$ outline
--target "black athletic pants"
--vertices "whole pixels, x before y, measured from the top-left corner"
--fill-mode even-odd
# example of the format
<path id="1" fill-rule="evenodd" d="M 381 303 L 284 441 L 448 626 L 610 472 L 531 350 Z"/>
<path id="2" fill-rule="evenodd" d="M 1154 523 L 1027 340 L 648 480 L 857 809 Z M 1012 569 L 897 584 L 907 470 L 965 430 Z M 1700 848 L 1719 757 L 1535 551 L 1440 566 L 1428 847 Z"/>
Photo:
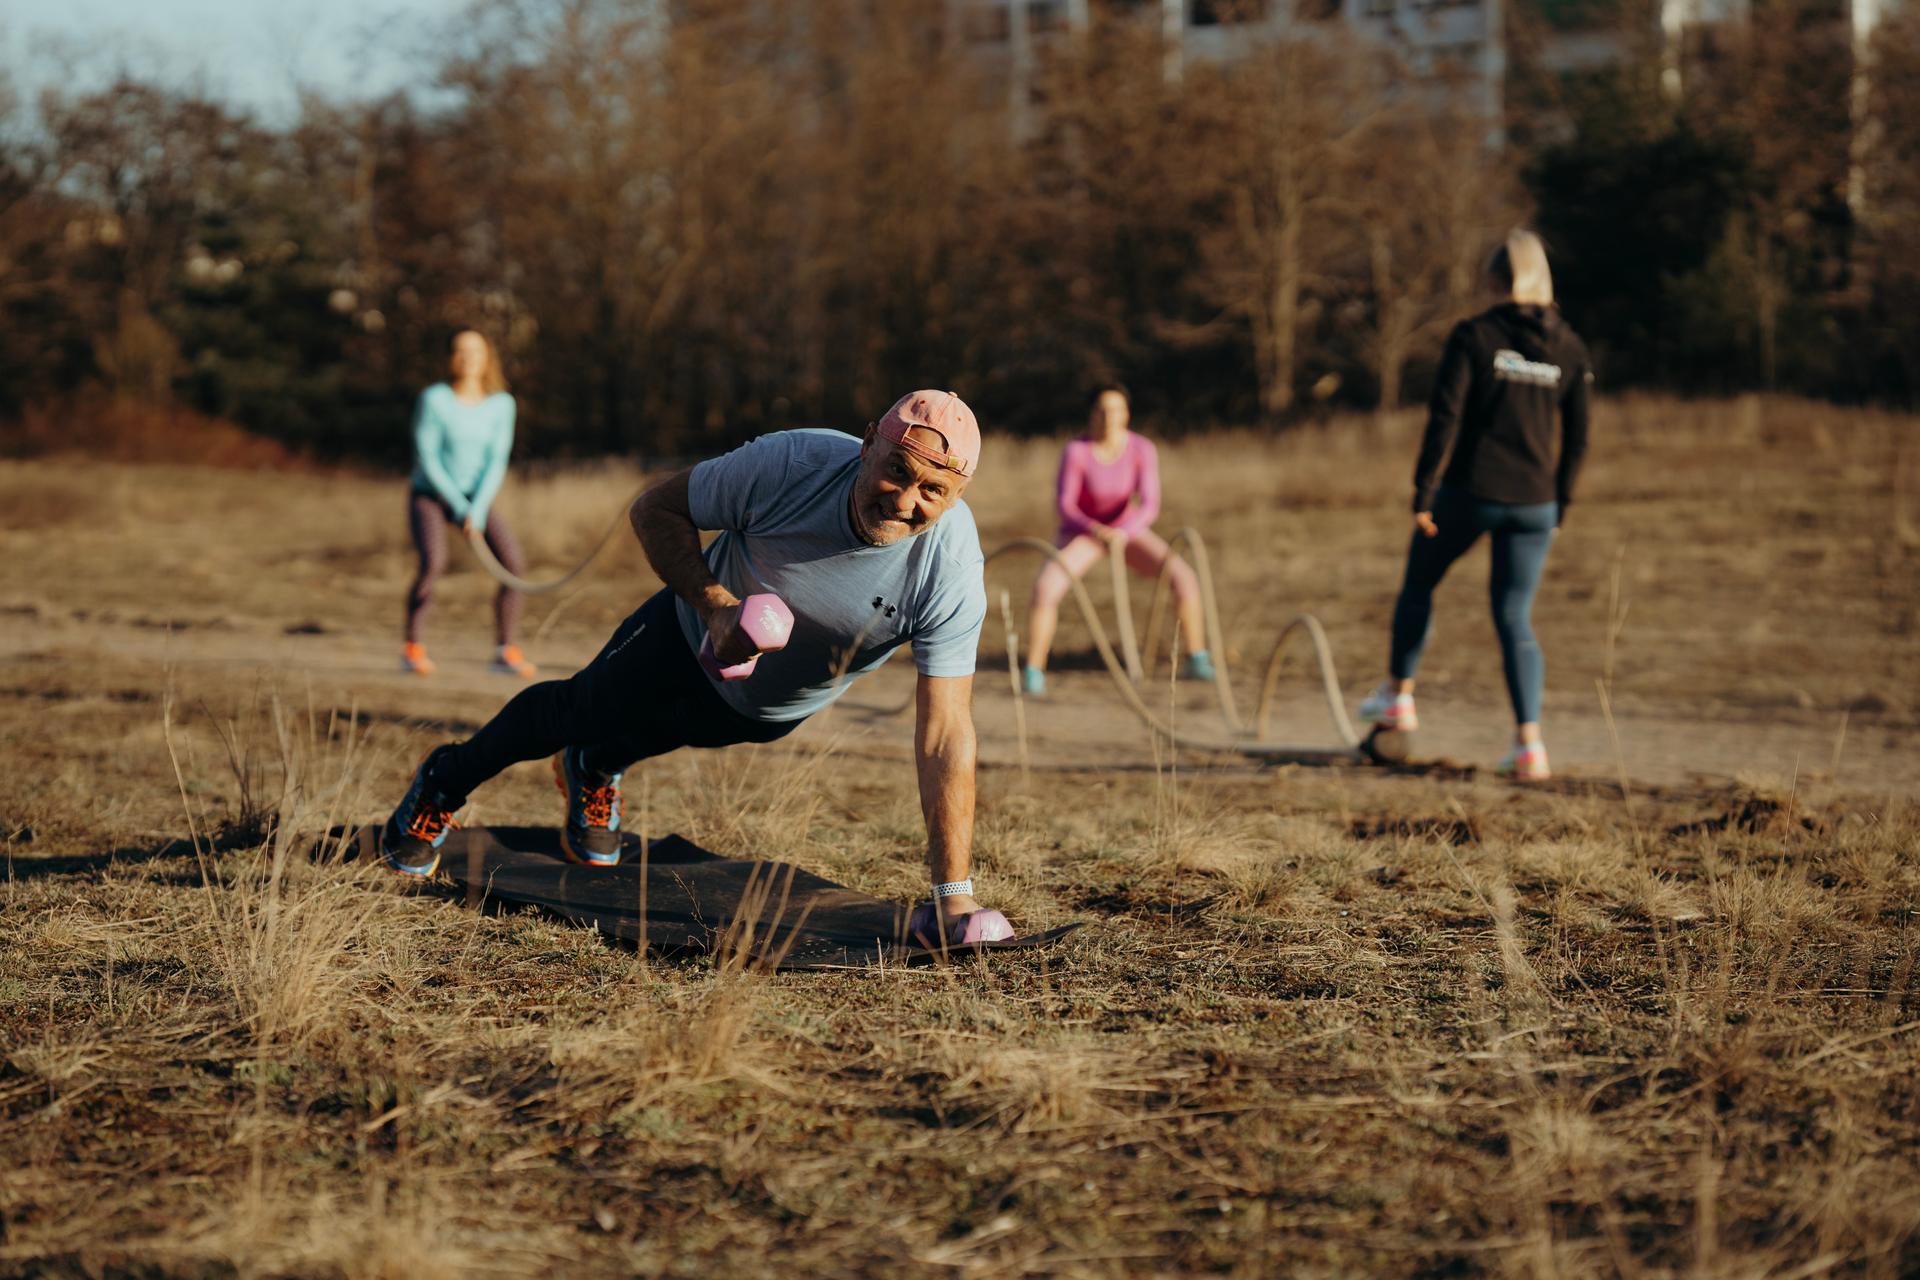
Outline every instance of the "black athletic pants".
<path id="1" fill-rule="evenodd" d="M 748 742 L 769 743 L 795 730 L 802 721 L 761 722 L 738 713 L 718 695 L 682 635 L 672 593 L 663 589 L 622 622 L 594 660 L 569 679 L 541 682 L 525 688 L 471 738 L 433 753 L 430 778 L 436 788 L 460 800 L 514 763 L 548 757 L 567 747 L 583 747 L 586 767 L 605 775 L 618 774 L 634 763 L 684 747 L 717 748 Z"/>

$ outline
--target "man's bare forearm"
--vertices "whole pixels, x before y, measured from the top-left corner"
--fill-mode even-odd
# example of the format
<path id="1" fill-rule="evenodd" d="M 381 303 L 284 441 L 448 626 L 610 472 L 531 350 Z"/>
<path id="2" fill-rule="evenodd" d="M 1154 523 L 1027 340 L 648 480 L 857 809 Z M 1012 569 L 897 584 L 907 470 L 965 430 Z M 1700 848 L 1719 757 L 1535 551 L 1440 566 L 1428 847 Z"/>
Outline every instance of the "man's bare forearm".
<path id="1" fill-rule="evenodd" d="M 630 508 L 630 521 L 650 565 L 669 589 L 686 601 L 704 618 L 710 618 L 715 611 L 737 605 L 740 601 L 715 578 L 703 558 L 699 534 L 688 510 L 688 489 L 691 471 L 683 471 L 667 478 L 641 495 Z"/>
<path id="2" fill-rule="evenodd" d="M 965 880 L 970 873 L 976 792 L 977 740 L 970 709 L 970 690 L 936 700 L 927 690 L 927 682 L 923 679 L 916 736 L 916 755 L 921 803 L 928 834 L 928 862 L 934 884 Z"/>
<path id="3" fill-rule="evenodd" d="M 928 756 L 920 762 L 919 770 L 922 805 L 928 831 L 928 861 L 934 884 L 965 880 L 970 873 L 975 800 L 975 768 L 971 749 L 963 759 L 956 756 Z"/>

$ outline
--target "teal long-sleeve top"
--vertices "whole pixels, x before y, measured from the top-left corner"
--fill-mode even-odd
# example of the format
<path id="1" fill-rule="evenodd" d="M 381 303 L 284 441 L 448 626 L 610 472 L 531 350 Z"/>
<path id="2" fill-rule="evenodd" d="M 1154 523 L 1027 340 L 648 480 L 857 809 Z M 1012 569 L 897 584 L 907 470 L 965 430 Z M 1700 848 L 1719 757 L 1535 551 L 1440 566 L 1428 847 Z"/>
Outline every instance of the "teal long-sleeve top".
<path id="1" fill-rule="evenodd" d="M 494 393 L 478 403 L 463 403 L 446 382 L 428 387 L 419 397 L 413 423 L 415 458 L 412 487 L 441 497 L 457 521 L 471 518 L 484 529 L 493 500 L 503 482 L 511 450 L 515 417 L 515 401 L 509 393 Z"/>

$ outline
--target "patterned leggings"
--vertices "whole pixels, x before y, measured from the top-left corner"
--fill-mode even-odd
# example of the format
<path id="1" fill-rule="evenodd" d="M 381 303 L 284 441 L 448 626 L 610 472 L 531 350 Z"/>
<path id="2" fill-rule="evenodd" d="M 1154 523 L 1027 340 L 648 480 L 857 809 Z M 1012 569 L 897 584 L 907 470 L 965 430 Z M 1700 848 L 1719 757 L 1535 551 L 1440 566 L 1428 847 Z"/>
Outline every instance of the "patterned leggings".
<path id="1" fill-rule="evenodd" d="M 446 532 L 449 525 L 457 524 L 445 503 L 437 496 L 413 489 L 408 499 L 409 523 L 418 558 L 417 574 L 408 592 L 405 631 L 406 642 L 418 643 L 430 608 L 432 587 L 447 565 L 448 553 Z M 488 546 L 503 566 L 516 575 L 525 574 L 519 546 L 497 510 L 490 512 L 484 534 Z M 502 585 L 495 599 L 496 641 L 502 645 L 513 643 L 523 604 L 523 595 Z"/>

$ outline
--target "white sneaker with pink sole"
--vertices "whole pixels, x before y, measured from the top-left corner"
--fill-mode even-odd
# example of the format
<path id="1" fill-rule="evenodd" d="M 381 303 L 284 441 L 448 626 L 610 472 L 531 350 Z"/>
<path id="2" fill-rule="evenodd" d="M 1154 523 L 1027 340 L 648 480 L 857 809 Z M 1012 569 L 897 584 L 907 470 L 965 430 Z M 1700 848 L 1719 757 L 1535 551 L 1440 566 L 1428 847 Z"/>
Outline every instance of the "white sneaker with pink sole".
<path id="1" fill-rule="evenodd" d="M 1546 749 L 1542 743 L 1516 744 L 1495 769 L 1500 776 L 1526 781 L 1538 781 L 1550 779 L 1551 775 Z"/>
<path id="2" fill-rule="evenodd" d="M 1414 697 L 1411 693 L 1396 694 L 1389 684 L 1383 683 L 1362 701 L 1359 708 L 1359 718 L 1364 722 L 1376 724 L 1383 729 L 1411 732 L 1418 729 L 1418 721 Z"/>

